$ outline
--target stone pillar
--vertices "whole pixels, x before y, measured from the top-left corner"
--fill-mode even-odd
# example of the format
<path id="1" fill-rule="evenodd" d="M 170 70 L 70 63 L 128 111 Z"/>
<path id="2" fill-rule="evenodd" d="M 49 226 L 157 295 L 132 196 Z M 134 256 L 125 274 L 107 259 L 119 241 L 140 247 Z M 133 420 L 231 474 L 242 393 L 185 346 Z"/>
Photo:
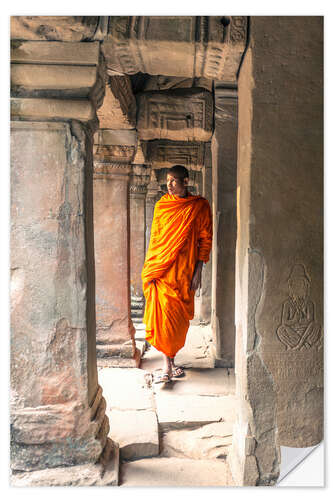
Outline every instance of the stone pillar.
<path id="1" fill-rule="evenodd" d="M 216 366 L 229 367 L 234 367 L 235 345 L 235 255 L 237 228 L 236 221 L 236 193 L 237 171 L 237 91 L 233 86 L 225 87 L 215 83 L 215 129 L 212 141 L 212 163 L 213 205 L 212 209 L 213 215 L 213 255 L 212 264 L 213 282 L 212 287 L 213 291 L 212 300 L 212 324 L 216 362 Z"/>
<path id="2" fill-rule="evenodd" d="M 108 439 L 109 423 L 105 412 L 106 404 L 97 378 L 96 346 L 94 252 L 92 206 L 92 157 L 93 131 L 96 124 L 96 109 L 103 94 L 103 74 L 98 43 L 21 42 L 12 44 L 11 152 L 11 464 L 13 485 L 64 485 L 115 484 L 117 480 L 117 452 L 112 441 Z"/>
<path id="3" fill-rule="evenodd" d="M 96 331 L 98 365 L 103 366 L 136 367 L 140 364 L 140 352 L 136 349 L 134 336 L 135 330 L 131 319 L 130 302 L 130 230 L 129 207 L 129 177 L 131 170 L 131 163 L 134 157 L 137 143 L 136 131 L 130 130 L 112 130 L 102 129 L 95 136 L 94 167 L 94 221 L 95 243 L 96 287 Z"/>
<path id="4" fill-rule="evenodd" d="M 238 484 L 251 485 L 274 484 L 279 474 L 279 445 L 291 447 L 311 447 L 323 439 L 323 220 L 323 17 L 282 16 L 252 17 L 249 44 L 239 73 L 239 147 L 238 170 L 238 228 L 236 270 L 236 327 L 237 331 L 236 390 L 240 403 L 230 456 L 231 469 Z"/>
<path id="5" fill-rule="evenodd" d="M 146 226 L 146 200 L 147 188 L 150 178 L 150 167 L 143 165 L 139 165 L 133 164 L 130 179 L 130 267 L 131 271 L 130 275 L 131 297 L 131 311 L 132 319 L 141 323 L 144 309 L 144 298 L 142 286 L 141 274 L 145 258 L 146 244 L 145 240 Z"/>
<path id="6" fill-rule="evenodd" d="M 211 321 L 211 313 L 212 309 L 211 305 L 212 299 L 212 253 L 211 251 L 210 260 L 203 266 L 202 275 L 201 302 L 200 305 L 200 322 L 204 324 L 209 324 Z M 202 194 L 209 202 L 212 209 L 212 175 L 211 152 L 211 142 L 205 144 L 205 163 L 202 172 L 202 179 L 203 189 Z"/>
<path id="7" fill-rule="evenodd" d="M 160 188 L 156 177 L 156 173 L 152 168 L 151 173 L 150 181 L 147 187 L 146 204 L 146 217 L 145 215 L 146 223 L 146 252 L 147 252 L 150 240 L 151 228 L 153 219 L 155 203 L 158 201 L 158 195 Z"/>

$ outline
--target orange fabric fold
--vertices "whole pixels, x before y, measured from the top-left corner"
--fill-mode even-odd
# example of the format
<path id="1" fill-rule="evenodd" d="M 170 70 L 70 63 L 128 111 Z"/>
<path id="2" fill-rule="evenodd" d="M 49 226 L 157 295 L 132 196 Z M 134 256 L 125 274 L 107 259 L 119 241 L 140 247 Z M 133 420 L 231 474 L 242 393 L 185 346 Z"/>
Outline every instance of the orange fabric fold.
<path id="1" fill-rule="evenodd" d="M 163 196 L 155 206 L 150 242 L 142 272 L 143 290 L 146 301 L 145 311 L 143 320 L 146 326 L 146 340 L 163 353 L 172 357 L 184 346 L 190 321 L 194 315 L 194 298 L 195 292 L 190 288 L 195 266 L 198 260 L 208 261 L 212 243 L 212 222 L 210 206 L 207 200 L 200 196 L 194 196 L 190 195 L 184 198 L 167 194 Z"/>

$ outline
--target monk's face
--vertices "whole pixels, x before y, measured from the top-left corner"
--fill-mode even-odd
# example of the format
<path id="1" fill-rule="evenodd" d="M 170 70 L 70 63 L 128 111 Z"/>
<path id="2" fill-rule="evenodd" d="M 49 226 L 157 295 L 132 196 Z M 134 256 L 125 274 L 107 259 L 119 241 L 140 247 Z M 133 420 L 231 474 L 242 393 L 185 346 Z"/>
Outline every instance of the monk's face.
<path id="1" fill-rule="evenodd" d="M 169 195 L 184 196 L 186 193 L 186 189 L 188 180 L 186 178 L 184 179 L 173 176 L 175 175 L 167 174 L 167 187 Z"/>

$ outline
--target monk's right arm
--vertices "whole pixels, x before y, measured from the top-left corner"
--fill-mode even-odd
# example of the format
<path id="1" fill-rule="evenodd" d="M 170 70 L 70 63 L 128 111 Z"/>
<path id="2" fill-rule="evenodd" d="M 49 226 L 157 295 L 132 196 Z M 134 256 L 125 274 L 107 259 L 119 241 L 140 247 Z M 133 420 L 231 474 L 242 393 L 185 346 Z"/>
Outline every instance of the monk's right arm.
<path id="1" fill-rule="evenodd" d="M 208 201 L 204 207 L 203 213 L 202 213 L 200 218 L 199 239 L 199 246 L 198 259 L 199 261 L 208 262 L 210 253 L 212 246 L 212 218 L 211 211 Z"/>

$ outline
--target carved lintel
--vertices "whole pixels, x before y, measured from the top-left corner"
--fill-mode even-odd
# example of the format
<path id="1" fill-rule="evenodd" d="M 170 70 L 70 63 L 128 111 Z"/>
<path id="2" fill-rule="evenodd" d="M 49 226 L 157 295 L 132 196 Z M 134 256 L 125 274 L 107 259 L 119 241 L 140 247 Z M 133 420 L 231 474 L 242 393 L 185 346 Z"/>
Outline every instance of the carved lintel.
<path id="1" fill-rule="evenodd" d="M 94 160 L 101 164 L 105 163 L 126 164 L 124 165 L 131 163 L 134 157 L 135 153 L 135 147 L 126 145 L 108 145 L 94 144 Z"/>
<path id="2" fill-rule="evenodd" d="M 227 79 L 235 80 L 241 57 L 246 44 L 247 18 L 243 16 L 230 17 L 210 16 L 115 16 L 110 18 L 108 37 L 104 40 L 103 48 L 107 61 L 108 69 L 116 73 L 134 74 L 140 72 L 155 75 L 172 75 L 178 77 L 204 77 L 208 79 L 223 79 L 227 74 Z"/>
<path id="3" fill-rule="evenodd" d="M 211 93 L 205 90 L 193 89 L 174 89 L 174 90 L 159 92 L 160 91 L 143 92 L 137 96 L 138 110 L 137 126 L 139 138 L 143 140 L 161 139 L 182 140 L 200 141 L 204 142 L 210 140 L 212 134 L 213 116 L 213 98 Z"/>
<path id="4" fill-rule="evenodd" d="M 131 165 L 129 164 L 113 162 L 101 162 L 94 160 L 94 168 L 93 175 L 95 179 L 110 178 L 110 176 L 120 176 L 124 178 L 124 180 L 128 180 L 131 170 Z"/>
<path id="5" fill-rule="evenodd" d="M 174 89 L 178 89 L 201 88 L 205 89 L 210 92 L 212 92 L 213 85 L 213 81 L 209 79 L 202 77 L 187 78 L 185 77 L 176 77 L 161 75 L 151 76 L 145 82 L 143 87 L 143 91 L 151 91 L 155 90 L 162 91 Z"/>
<path id="6" fill-rule="evenodd" d="M 176 164 L 184 165 L 186 168 L 194 170 L 201 170 L 204 165 L 205 149 L 205 143 L 199 142 L 176 141 L 160 140 L 158 141 L 149 141 L 144 143 L 145 155 L 148 161 L 156 171 L 159 169 L 167 167 L 171 167 Z"/>

